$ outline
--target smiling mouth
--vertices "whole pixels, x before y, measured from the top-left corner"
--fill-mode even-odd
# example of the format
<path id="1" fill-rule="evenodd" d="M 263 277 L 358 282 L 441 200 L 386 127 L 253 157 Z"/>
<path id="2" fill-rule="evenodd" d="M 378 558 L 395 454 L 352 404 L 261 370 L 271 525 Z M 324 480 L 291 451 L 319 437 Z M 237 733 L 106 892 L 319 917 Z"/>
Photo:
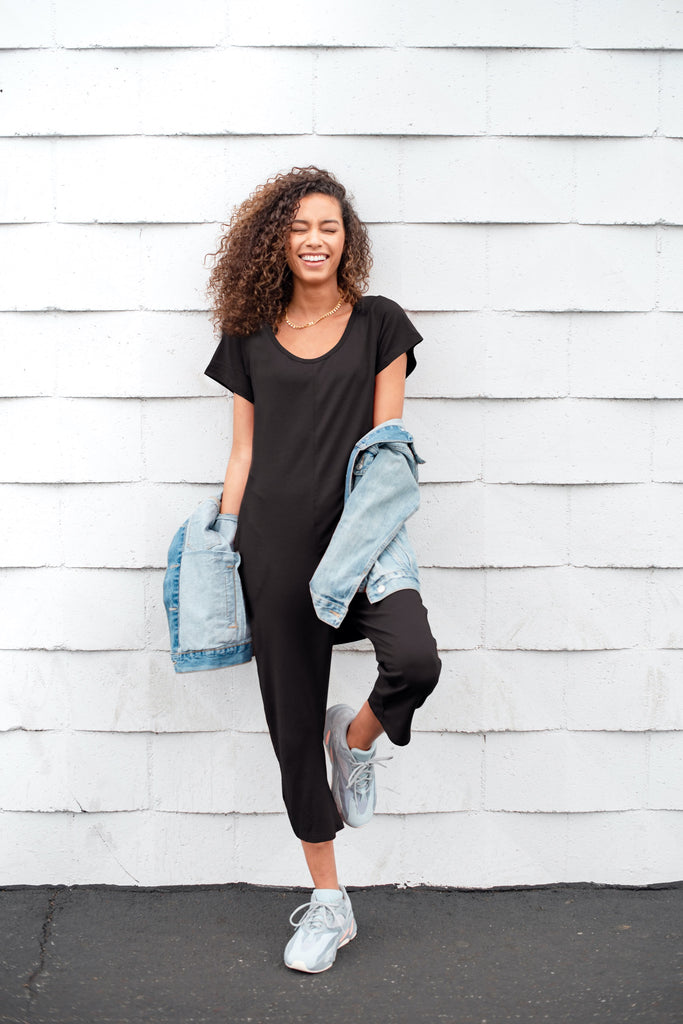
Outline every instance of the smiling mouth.
<path id="1" fill-rule="evenodd" d="M 324 254 L 308 254 L 298 257 L 303 261 L 310 264 L 319 263 L 326 261 L 329 257 Z"/>

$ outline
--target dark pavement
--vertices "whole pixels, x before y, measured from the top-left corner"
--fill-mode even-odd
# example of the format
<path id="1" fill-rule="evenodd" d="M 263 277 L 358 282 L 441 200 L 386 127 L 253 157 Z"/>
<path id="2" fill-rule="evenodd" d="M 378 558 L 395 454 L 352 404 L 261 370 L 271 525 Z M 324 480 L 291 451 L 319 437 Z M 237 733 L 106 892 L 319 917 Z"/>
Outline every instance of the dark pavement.
<path id="1" fill-rule="evenodd" d="M 340 951 L 334 968 L 315 977 L 290 971 L 282 965 L 282 951 L 291 931 L 288 914 L 308 898 L 308 892 L 234 885 L 157 889 L 106 887 L 26 887 L 0 889 L 0 1021 L 15 1024 L 204 1024 L 211 1021 L 262 1024 L 362 1022 L 369 1024 L 494 1024 L 549 1021 L 553 1024 L 593 1022 L 683 1024 L 683 884 L 636 889 L 569 886 L 479 891 L 381 887 L 349 890 L 359 927 L 357 939 Z"/>

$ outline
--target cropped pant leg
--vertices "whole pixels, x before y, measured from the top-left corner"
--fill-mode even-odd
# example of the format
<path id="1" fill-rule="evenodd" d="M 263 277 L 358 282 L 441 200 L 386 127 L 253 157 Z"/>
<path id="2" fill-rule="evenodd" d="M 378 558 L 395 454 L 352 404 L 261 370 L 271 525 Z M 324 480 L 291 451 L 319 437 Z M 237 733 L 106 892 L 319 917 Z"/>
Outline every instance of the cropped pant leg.
<path id="1" fill-rule="evenodd" d="M 405 745 L 410 741 L 411 725 L 415 710 L 421 706 L 434 689 L 439 679 L 441 664 L 424 605 L 418 592 L 414 590 L 400 590 L 372 605 L 364 592 L 357 594 L 351 603 L 346 621 L 355 627 L 373 643 L 377 660 L 378 676 L 368 700 L 371 709 L 383 727 L 391 742 L 397 745 Z"/>

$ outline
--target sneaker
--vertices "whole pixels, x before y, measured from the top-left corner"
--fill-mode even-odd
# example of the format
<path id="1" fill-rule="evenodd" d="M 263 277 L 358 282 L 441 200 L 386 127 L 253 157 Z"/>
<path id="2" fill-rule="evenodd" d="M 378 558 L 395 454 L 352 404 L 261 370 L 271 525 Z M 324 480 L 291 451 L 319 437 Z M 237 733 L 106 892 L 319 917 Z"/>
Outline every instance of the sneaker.
<path id="1" fill-rule="evenodd" d="M 319 898 L 319 890 L 314 890 L 310 902 L 302 905 L 295 910 L 290 917 L 290 923 L 297 929 L 285 948 L 284 957 L 285 965 L 292 969 L 310 973 L 319 973 L 330 968 L 335 961 L 337 950 L 353 939 L 358 932 L 350 900 L 344 888 L 340 886 L 341 898 L 334 902 L 325 902 Z M 299 920 L 294 920 L 301 910 L 306 911 Z"/>
<path id="2" fill-rule="evenodd" d="M 376 803 L 376 794 L 374 766 L 391 758 L 375 758 L 376 742 L 368 752 L 349 748 L 346 737 L 349 725 L 355 716 L 354 710 L 349 706 L 340 704 L 328 709 L 325 721 L 324 742 L 332 767 L 332 778 L 331 789 L 339 813 L 345 823 L 352 827 L 359 827 L 365 824 L 372 818 Z"/>

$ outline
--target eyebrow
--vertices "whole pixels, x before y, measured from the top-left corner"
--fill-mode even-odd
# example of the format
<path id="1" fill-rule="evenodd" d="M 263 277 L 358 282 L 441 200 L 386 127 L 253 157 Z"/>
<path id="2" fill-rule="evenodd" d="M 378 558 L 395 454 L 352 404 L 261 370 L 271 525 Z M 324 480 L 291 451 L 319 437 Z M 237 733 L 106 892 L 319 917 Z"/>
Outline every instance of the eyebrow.
<path id="1" fill-rule="evenodd" d="M 331 223 L 335 224 L 339 224 L 341 223 L 338 219 L 334 218 L 329 218 L 320 222 L 323 224 Z M 300 218 L 295 218 L 292 222 L 292 224 L 300 223 L 303 224 L 309 224 L 310 221 Z"/>

